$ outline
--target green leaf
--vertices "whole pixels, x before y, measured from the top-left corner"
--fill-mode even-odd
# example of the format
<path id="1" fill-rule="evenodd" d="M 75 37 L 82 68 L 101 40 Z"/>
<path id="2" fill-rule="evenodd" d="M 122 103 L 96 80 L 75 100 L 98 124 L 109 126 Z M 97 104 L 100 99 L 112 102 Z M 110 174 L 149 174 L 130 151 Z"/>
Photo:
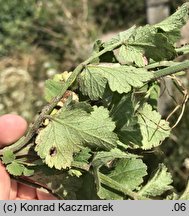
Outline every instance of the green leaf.
<path id="1" fill-rule="evenodd" d="M 82 172 L 76 169 L 69 169 L 68 173 L 69 173 L 70 176 L 75 176 L 79 178 L 82 174 Z"/>
<path id="2" fill-rule="evenodd" d="M 112 160 L 116 159 L 117 158 L 132 158 L 132 157 L 136 158 L 137 156 L 132 154 L 126 153 L 116 148 L 112 149 L 109 152 L 105 151 L 101 151 L 97 152 L 97 153 L 93 159 L 92 163 L 93 167 L 99 167 L 107 163 Z"/>
<path id="3" fill-rule="evenodd" d="M 103 44 L 105 47 L 114 43 L 121 42 L 122 46 L 115 51 L 114 50 L 114 54 L 119 63 L 126 64 L 130 65 L 134 63 L 139 67 L 143 67 L 144 63 L 143 56 L 145 56 L 150 59 L 150 58 L 156 61 L 160 61 L 166 59 L 172 59 L 177 56 L 173 45 L 180 37 L 180 30 L 184 25 L 188 19 L 189 15 L 188 14 L 188 4 L 184 4 L 178 11 L 171 16 L 166 19 L 158 24 L 152 26 L 147 24 L 146 26 L 137 28 L 133 27 L 127 31 L 119 33 L 116 37 L 112 38 L 109 42 Z"/>
<path id="4" fill-rule="evenodd" d="M 116 57 L 119 63 L 122 64 L 131 65 L 135 64 L 139 67 L 143 67 L 145 66 L 144 55 L 142 52 L 134 47 L 130 46 L 123 45 L 117 50 L 119 51 L 115 51 L 115 54 Z M 119 53 L 116 54 L 116 52 L 117 52 Z"/>
<path id="5" fill-rule="evenodd" d="M 159 29 L 154 26 L 146 25 L 147 26 L 137 28 L 135 33 L 132 38 L 131 37 L 126 45 L 130 46 L 139 51 L 148 58 L 150 58 L 156 61 L 160 61 L 164 59 L 173 59 L 176 55 L 176 53 L 173 45 L 164 34 L 159 32 L 158 30 Z"/>
<path id="6" fill-rule="evenodd" d="M 88 95 L 92 100 L 96 100 L 100 98 L 102 98 L 105 93 L 107 82 L 106 78 L 100 75 L 99 76 L 99 71 L 88 71 L 86 70 L 82 73 L 81 74 L 79 80 L 80 88 L 81 92 L 85 95 Z"/>
<path id="7" fill-rule="evenodd" d="M 115 169 L 109 174 L 107 175 L 111 178 L 119 183 L 124 187 L 129 188 L 127 189 L 133 190 L 137 189 L 143 181 L 143 178 L 146 174 L 147 176 L 147 167 L 143 162 L 141 159 L 132 158 L 130 159 L 120 159 L 116 165 Z"/>
<path id="8" fill-rule="evenodd" d="M 135 33 L 136 26 L 132 26 L 132 27 L 128 29 L 125 31 L 123 31 L 119 33 L 111 39 L 109 41 L 105 42 L 103 46 L 106 47 L 116 43 L 119 42 L 123 43 L 123 44 L 127 42 L 130 37 Z"/>
<path id="9" fill-rule="evenodd" d="M 13 162 L 7 165 L 6 168 L 8 172 L 12 175 L 17 176 L 19 176 L 23 174 L 25 168 L 24 165 L 20 164 L 16 161 L 13 161 Z"/>
<path id="10" fill-rule="evenodd" d="M 110 115 L 115 123 L 116 123 L 116 127 L 115 131 L 118 135 L 120 139 L 125 145 L 125 147 L 127 147 L 126 145 L 132 145 L 138 143 L 138 145 L 141 145 L 142 135 L 141 136 L 140 126 L 138 122 L 138 117 L 137 117 L 135 108 L 134 101 L 135 100 L 132 94 L 124 94 L 122 95 L 114 94 L 112 101 L 112 106 L 110 111 Z"/>
<path id="11" fill-rule="evenodd" d="M 80 109 L 68 110 L 64 109 L 48 124 L 46 128 L 40 131 L 37 137 L 36 142 L 37 144 L 35 149 L 40 157 L 45 160 L 45 163 L 50 167 L 54 167 L 58 169 L 70 167 L 73 160 L 73 154 L 80 151 L 80 146 L 89 146 L 90 148 L 105 149 L 107 150 L 115 147 L 118 139 L 116 135 L 113 131 L 115 128 L 115 124 L 111 120 L 109 116 L 108 110 L 102 107 L 94 107 L 94 110 L 90 113 Z"/>
<path id="12" fill-rule="evenodd" d="M 173 181 L 170 173 L 168 172 L 167 171 L 167 167 L 166 169 L 165 165 L 161 164 L 159 167 L 159 168 L 154 175 L 148 182 L 138 193 L 139 195 L 149 197 L 155 197 L 161 195 L 165 192 L 171 190 L 173 187 L 170 185 Z"/>
<path id="13" fill-rule="evenodd" d="M 130 66 L 122 66 L 118 64 L 102 64 L 98 65 L 91 65 L 87 66 L 80 76 L 80 88 L 81 92 L 85 95 L 88 95 L 91 99 L 95 99 L 102 98 L 106 88 L 106 84 L 108 83 L 110 88 L 112 92 L 116 91 L 121 94 L 123 93 L 127 93 L 134 87 L 138 88 L 145 84 L 143 83 L 147 81 L 148 81 L 153 77 L 152 73 L 148 72 L 146 69 L 142 68 L 137 68 Z"/>
<path id="14" fill-rule="evenodd" d="M 15 160 L 16 157 L 15 156 L 12 150 L 7 149 L 7 150 L 4 151 L 3 154 L 2 160 L 4 164 L 8 164 Z"/>
<path id="15" fill-rule="evenodd" d="M 99 178 L 100 183 L 97 195 L 102 199 L 111 199 L 122 200 L 127 195 L 131 195 L 133 190 L 137 189 L 143 181 L 143 177 L 148 173 L 146 172 L 147 168 L 146 165 L 143 163 L 141 159 L 136 159 L 134 158 L 130 159 L 120 159 L 117 163 L 114 170 L 109 173 L 111 174 L 102 175 L 98 175 L 102 177 Z M 106 178 L 105 182 L 104 178 Z M 115 190 L 118 189 L 118 191 Z"/>
<path id="16" fill-rule="evenodd" d="M 30 168 L 25 167 L 23 171 L 23 175 L 28 177 L 33 175 L 34 174 L 34 170 L 32 169 L 28 169 Z"/>
<path id="17" fill-rule="evenodd" d="M 159 145 L 165 138 L 169 137 L 170 133 L 170 129 L 169 124 L 167 121 L 161 119 L 161 115 L 155 110 L 152 110 L 152 108 L 149 104 L 145 103 L 142 108 L 138 110 L 138 115 L 137 113 L 138 119 L 138 123 L 140 126 L 140 130 L 143 138 L 142 141 L 142 148 L 145 149 L 150 149 Z"/>
<path id="18" fill-rule="evenodd" d="M 85 162 L 86 164 L 91 156 L 91 149 L 87 147 L 86 147 L 83 149 L 78 153 L 74 156 L 74 161 Z"/>
<path id="19" fill-rule="evenodd" d="M 135 118 L 133 118 L 129 123 L 129 121 L 126 115 L 125 120 L 126 124 L 122 126 L 117 133 L 118 133 L 119 136 L 121 141 L 126 144 L 130 143 L 131 146 L 139 147 L 143 149 L 150 149 L 152 148 L 160 145 L 162 141 L 170 135 L 170 130 L 169 123 L 164 120 L 161 119 L 161 115 L 155 110 L 152 110 L 152 106 L 146 103 L 136 111 Z"/>
<path id="20" fill-rule="evenodd" d="M 45 98 L 47 102 L 50 102 L 52 99 L 53 98 L 58 95 L 59 92 L 61 91 L 63 83 L 62 82 L 58 82 L 51 79 L 47 80 L 45 82 Z"/>
<path id="21" fill-rule="evenodd" d="M 166 19 L 159 23 L 154 26 L 162 31 L 166 33 L 165 34 L 172 43 L 173 43 L 177 42 L 180 38 L 181 36 L 180 32 L 181 28 L 185 25 L 189 17 L 189 4 L 188 3 L 184 4 L 172 15 Z"/>

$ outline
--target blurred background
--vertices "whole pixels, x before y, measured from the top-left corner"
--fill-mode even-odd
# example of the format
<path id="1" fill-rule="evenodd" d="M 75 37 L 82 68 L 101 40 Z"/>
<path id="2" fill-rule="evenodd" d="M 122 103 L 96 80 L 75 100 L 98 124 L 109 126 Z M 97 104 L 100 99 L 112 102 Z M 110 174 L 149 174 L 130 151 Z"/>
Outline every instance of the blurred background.
<path id="1" fill-rule="evenodd" d="M 90 55 L 93 42 L 99 38 L 105 41 L 121 30 L 125 30 L 135 24 L 138 26 L 148 23 L 152 24 L 157 23 L 171 14 L 182 4 L 187 1 L 181 0 L 75 0 L 0 0 L 0 115 L 7 113 L 16 113 L 24 117 L 30 122 L 45 103 L 43 96 L 44 83 L 46 79 L 50 78 L 57 73 L 61 73 L 65 71 L 71 71 L 79 63 Z M 182 190 L 187 182 L 189 171 L 189 108 L 187 105 L 181 121 L 173 131 L 170 139 L 164 142 L 159 150 L 163 155 L 163 160 L 170 169 L 174 177 L 174 183 L 178 191 Z M 160 100 L 160 111 L 165 118 L 177 104 L 181 101 L 179 93 L 174 91 L 172 84 L 168 83 L 170 93 L 176 97 L 174 103 L 172 97 L 168 94 Z M 189 23 L 182 30 L 182 38 L 178 45 L 181 45 L 189 42 Z M 185 88 L 189 87 L 187 74 L 180 78 L 184 84 Z M 173 115 L 171 119 L 172 123 L 178 118 L 179 112 Z M 179 101 L 176 105 L 175 101 Z"/>

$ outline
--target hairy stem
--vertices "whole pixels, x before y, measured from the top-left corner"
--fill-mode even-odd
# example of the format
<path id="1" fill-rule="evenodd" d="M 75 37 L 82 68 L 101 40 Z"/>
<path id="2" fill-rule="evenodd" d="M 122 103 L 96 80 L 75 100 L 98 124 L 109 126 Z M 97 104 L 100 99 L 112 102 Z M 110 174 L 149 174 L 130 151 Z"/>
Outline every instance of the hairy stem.
<path id="1" fill-rule="evenodd" d="M 40 126 L 45 117 L 51 113 L 53 109 L 63 96 L 66 91 L 72 84 L 76 79 L 83 69 L 94 60 L 109 51 L 113 50 L 121 45 L 121 41 L 111 45 L 105 48 L 99 52 L 94 54 L 85 61 L 78 65 L 72 73 L 66 82 L 63 86 L 60 92 L 57 96 L 53 98 L 51 102 L 45 106 L 44 107 L 39 115 L 32 125 L 30 126 L 28 131 L 26 135 L 20 140 L 14 144 L 1 150 L 0 151 L 0 156 L 2 155 L 4 150 L 8 148 L 14 152 L 16 152 L 23 148 L 32 138 L 33 137 Z M 152 80 L 155 80 L 161 77 L 173 74 L 175 73 L 186 69 L 189 68 L 189 60 L 188 60 L 181 63 L 175 63 L 171 62 L 171 66 L 161 69 L 157 71 L 153 72 L 154 78 L 153 76 Z M 153 67 L 155 66 L 159 66 L 157 65 L 153 65 Z"/>
<path id="2" fill-rule="evenodd" d="M 152 69 L 162 67 L 167 67 L 174 66 L 178 64 L 179 64 L 179 62 L 169 61 L 159 61 L 161 62 L 156 62 L 148 65 L 144 67 L 149 70 L 150 69 Z"/>
<path id="3" fill-rule="evenodd" d="M 153 72 L 154 77 L 151 79 L 153 80 L 169 75 L 179 72 L 183 70 L 185 70 L 189 68 L 189 60 L 182 62 L 172 66 L 162 69 L 161 69 L 157 71 Z"/>

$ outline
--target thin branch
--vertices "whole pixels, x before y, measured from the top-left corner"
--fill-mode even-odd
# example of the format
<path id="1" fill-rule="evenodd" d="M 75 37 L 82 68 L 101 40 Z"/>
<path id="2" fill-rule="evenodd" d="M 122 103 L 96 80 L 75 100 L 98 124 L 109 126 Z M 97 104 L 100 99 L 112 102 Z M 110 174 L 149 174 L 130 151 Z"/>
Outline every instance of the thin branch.
<path id="1" fill-rule="evenodd" d="M 174 109 L 168 116 L 166 120 L 168 121 L 169 118 L 180 108 L 181 108 L 181 111 L 178 118 L 177 119 L 177 120 L 173 126 L 171 127 L 172 129 L 176 127 L 182 118 L 183 115 L 185 110 L 186 104 L 189 98 L 189 96 L 187 90 L 183 85 L 179 79 L 175 76 L 173 74 L 172 79 L 173 79 L 175 84 L 179 91 L 183 94 L 183 98 L 182 103 L 177 105 Z"/>

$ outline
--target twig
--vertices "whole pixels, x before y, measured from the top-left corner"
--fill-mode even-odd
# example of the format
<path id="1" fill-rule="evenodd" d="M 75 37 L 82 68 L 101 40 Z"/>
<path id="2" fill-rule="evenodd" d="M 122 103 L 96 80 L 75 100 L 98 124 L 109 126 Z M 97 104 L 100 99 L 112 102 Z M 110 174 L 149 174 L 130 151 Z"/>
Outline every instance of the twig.
<path id="1" fill-rule="evenodd" d="M 175 84 L 179 90 L 183 95 L 183 99 L 182 103 L 177 105 L 174 109 L 168 116 L 166 120 L 167 122 L 169 118 L 181 107 L 181 113 L 180 113 L 178 118 L 177 119 L 177 120 L 173 126 L 171 127 L 172 129 L 176 127 L 182 118 L 186 105 L 187 101 L 188 101 L 189 97 L 187 90 L 182 84 L 180 80 L 178 80 L 173 74 L 172 79 L 174 80 Z"/>

